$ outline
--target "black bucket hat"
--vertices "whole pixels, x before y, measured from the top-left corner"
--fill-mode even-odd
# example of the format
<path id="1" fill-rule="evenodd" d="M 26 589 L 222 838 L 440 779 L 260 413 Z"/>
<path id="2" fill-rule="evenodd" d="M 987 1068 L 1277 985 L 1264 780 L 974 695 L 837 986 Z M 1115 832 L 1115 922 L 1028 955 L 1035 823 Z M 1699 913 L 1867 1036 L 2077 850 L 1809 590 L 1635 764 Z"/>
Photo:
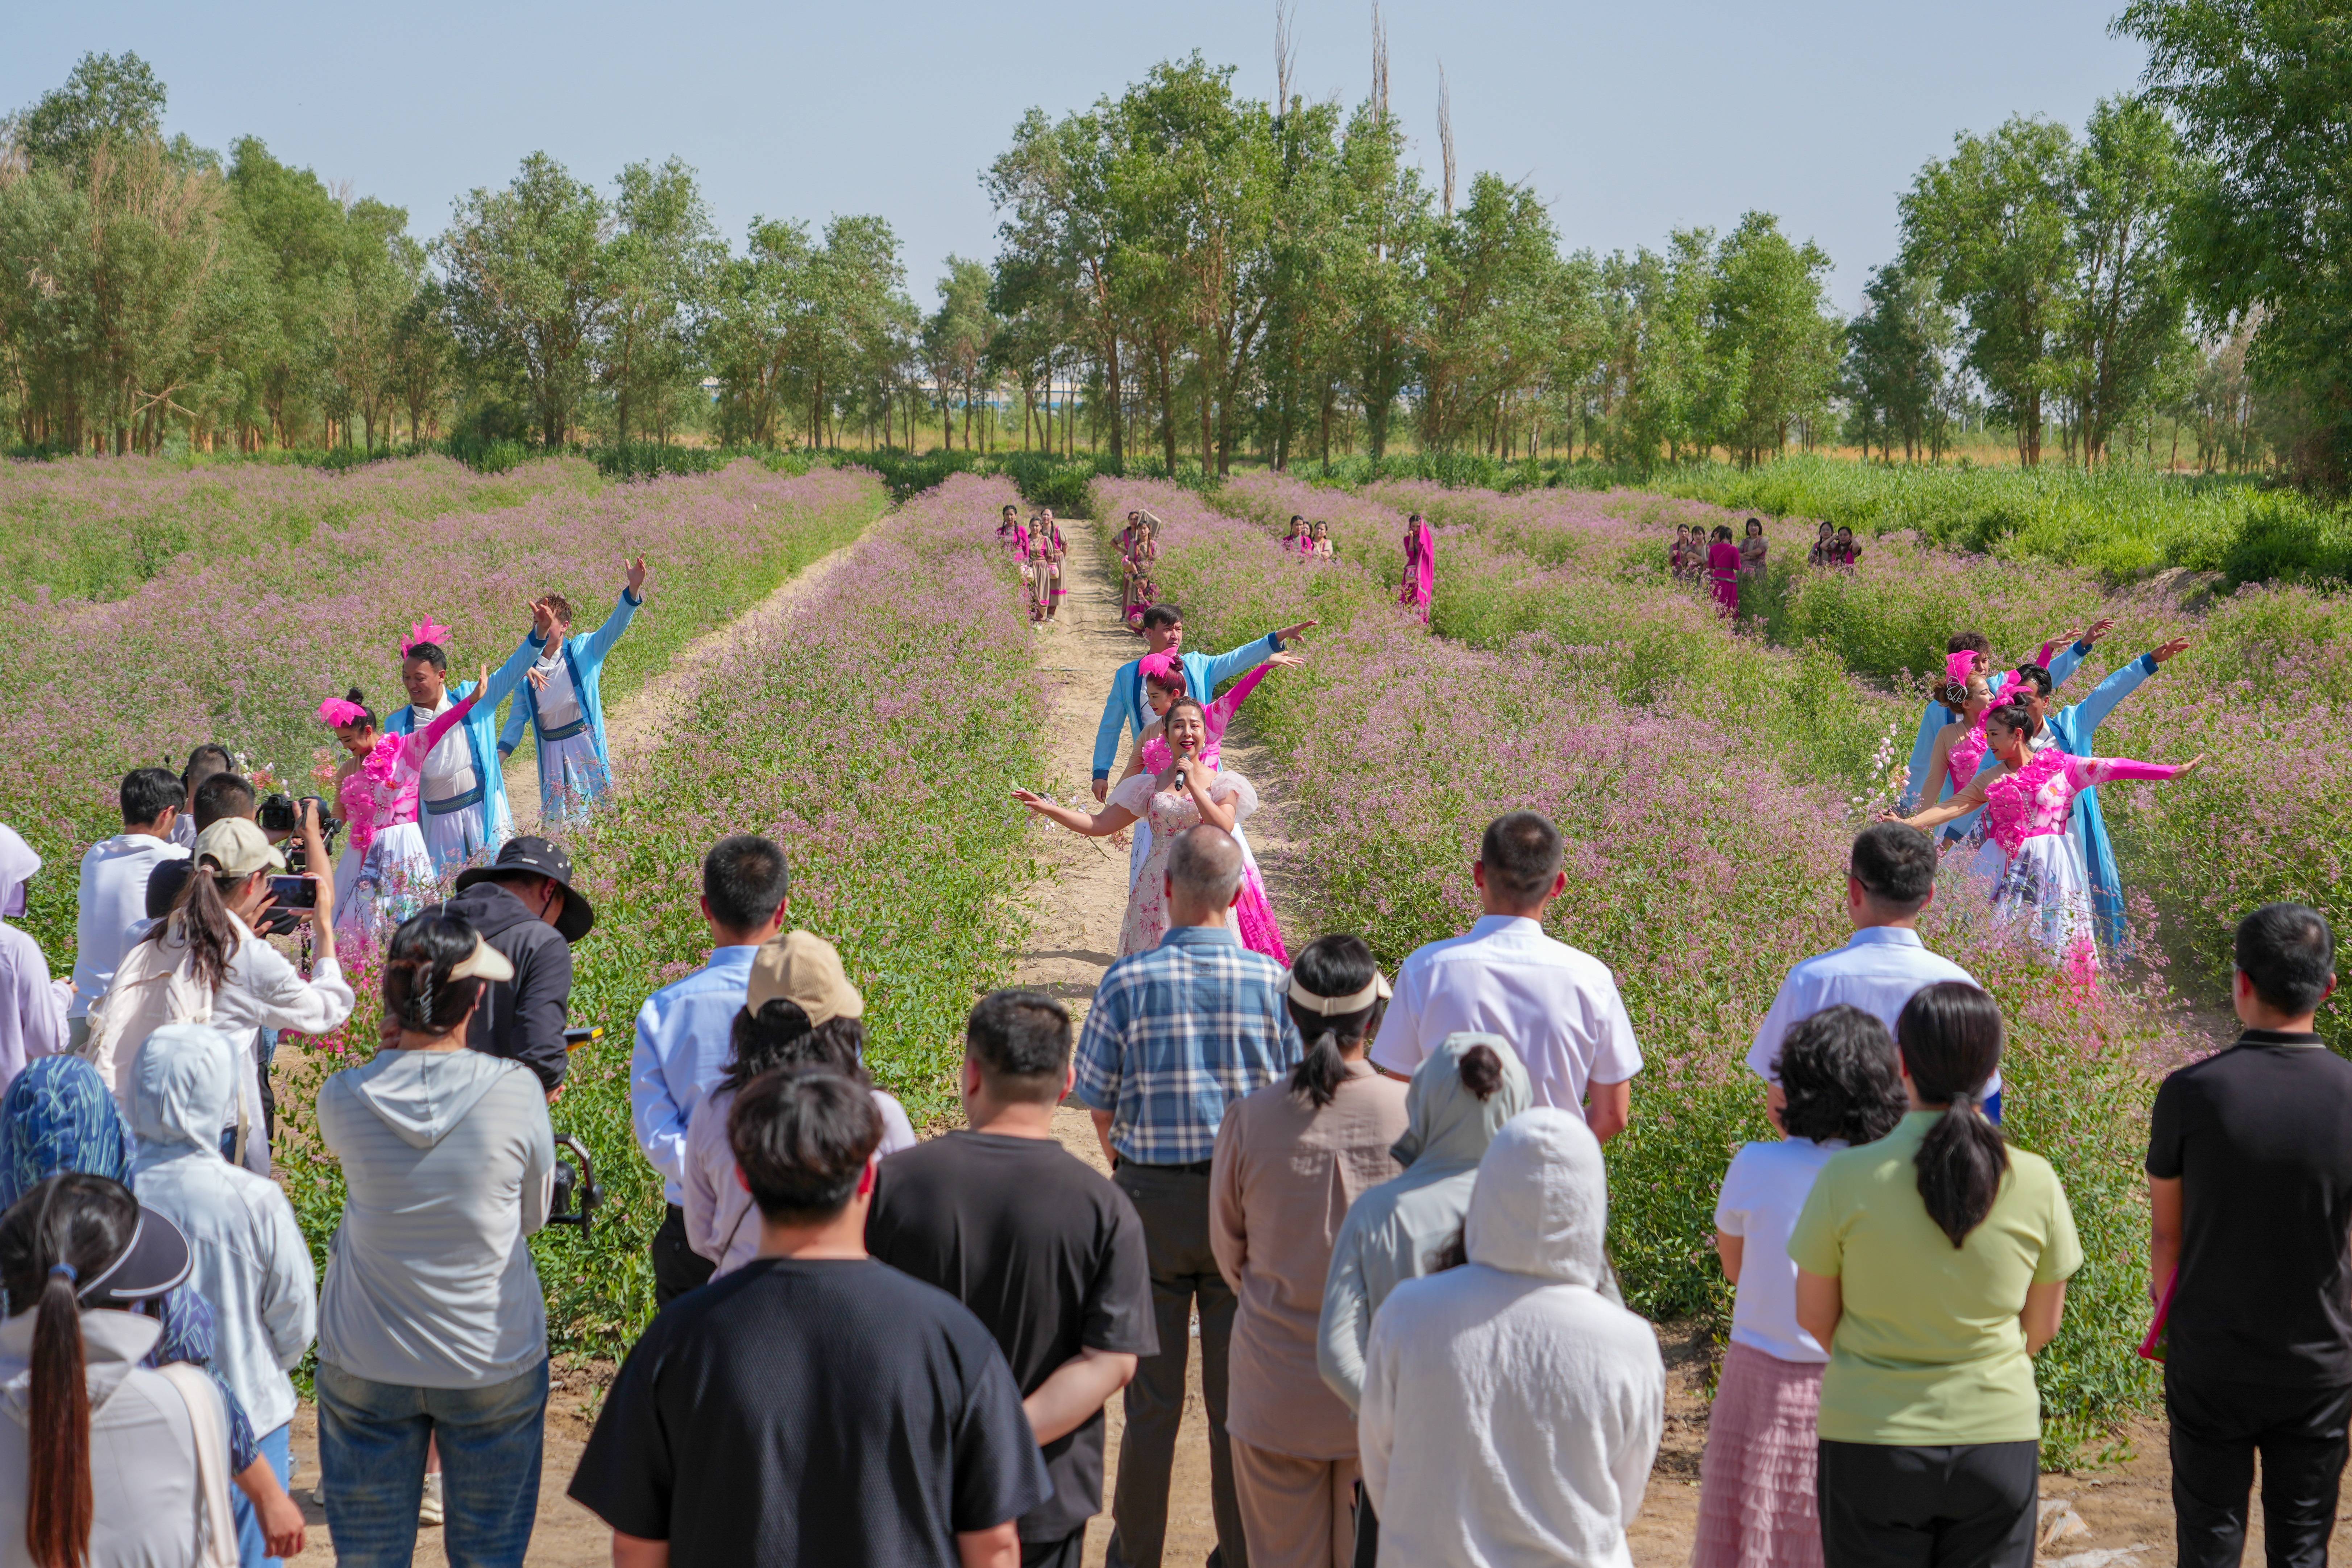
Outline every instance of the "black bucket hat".
<path id="1" fill-rule="evenodd" d="M 572 885 L 572 861 L 562 847 L 542 837 L 524 836 L 507 840 L 491 866 L 471 868 L 460 873 L 455 883 L 458 891 L 509 871 L 526 871 L 548 878 L 565 889 L 564 909 L 554 928 L 567 942 L 577 942 L 593 927 L 594 912 L 591 902 Z"/>

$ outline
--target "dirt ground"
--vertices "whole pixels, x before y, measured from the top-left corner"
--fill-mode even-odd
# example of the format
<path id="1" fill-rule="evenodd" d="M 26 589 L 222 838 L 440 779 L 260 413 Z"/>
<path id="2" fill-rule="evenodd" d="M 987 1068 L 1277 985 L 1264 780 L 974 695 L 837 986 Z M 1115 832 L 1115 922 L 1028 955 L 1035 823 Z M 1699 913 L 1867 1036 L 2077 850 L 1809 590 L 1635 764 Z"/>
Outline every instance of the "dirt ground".
<path id="1" fill-rule="evenodd" d="M 2141 1422 L 2126 1431 L 2105 1469 L 2043 1477 L 2043 1563 L 2056 1568 L 2156 1568 L 2172 1556 L 2169 1472 L 2161 1422 Z M 1067 802 L 1087 797 L 1095 726 L 1112 673 L 1140 647 L 1117 617 L 1117 584 L 1089 530 L 1071 530 L 1070 589 L 1058 623 L 1039 631 L 1040 663 L 1055 684 L 1047 791 Z M 1080 1017 L 1115 953 L 1127 890 L 1126 840 L 1091 841 L 1040 826 L 1034 845 L 1048 875 L 1038 889 L 1037 921 L 1015 979 L 1059 997 Z M 1659 1331 L 1669 1373 L 1664 1440 L 1629 1543 L 1636 1568 L 1683 1568 L 1693 1541 L 1714 1348 L 1687 1330 L 1666 1324 Z M 551 1568 L 600 1568 L 610 1561 L 609 1535 L 600 1522 L 563 1495 L 612 1370 L 610 1365 L 558 1365 L 547 1426 L 539 1521 L 528 1561 Z M 616 750 L 651 746 L 685 689 L 683 671 L 789 611 L 838 561 L 838 552 L 782 587 L 736 625 L 693 646 L 674 670 L 642 691 L 614 720 Z M 1204 1563 L 1215 1542 L 1209 1507 L 1205 1425 L 1194 1362 L 1174 1480 L 1166 1558 L 1171 1567 Z M 313 1526 L 299 1568 L 322 1567 L 335 1560 L 312 1489 L 317 1485 L 315 1414 L 307 1405 L 296 1420 L 297 1492 Z M 1276 904 L 1286 911 L 1288 843 L 1280 793 L 1269 791 L 1247 827 Z M 1065 1107 L 1056 1130 L 1072 1152 L 1106 1169 L 1087 1113 Z M 1245 713 L 1224 746 L 1231 765 L 1259 780 Z M 537 801 L 528 761 L 509 780 L 518 813 Z M 1088 1528 L 1087 1561 L 1098 1564 L 1110 1530 L 1107 1510 Z M 416 1563 L 445 1564 L 437 1531 L 420 1531 Z M 1109 1405 L 1109 1450 L 1115 1460 L 1122 1418 L 1118 1399 Z M 2259 1521 L 2248 1540 L 2247 1561 L 2261 1561 Z M 2336 1549 L 2352 1548 L 2352 1532 L 2338 1525 Z"/>

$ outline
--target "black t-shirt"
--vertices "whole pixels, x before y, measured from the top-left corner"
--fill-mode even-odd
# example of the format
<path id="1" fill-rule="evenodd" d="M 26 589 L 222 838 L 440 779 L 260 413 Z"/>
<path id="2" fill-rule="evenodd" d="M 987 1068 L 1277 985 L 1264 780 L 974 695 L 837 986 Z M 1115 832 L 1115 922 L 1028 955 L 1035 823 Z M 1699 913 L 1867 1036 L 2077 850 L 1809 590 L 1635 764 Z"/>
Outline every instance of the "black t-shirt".
<path id="1" fill-rule="evenodd" d="M 2352 1384 L 2352 1256 L 2347 1256 L 2347 1230 L 2352 1228 L 2352 1064 L 2320 1046 L 2316 1036 L 2248 1030 L 2234 1046 L 2168 1075 L 2155 1098 L 2147 1171 L 2152 1177 L 2183 1181 L 2182 1255 L 2168 1324 L 2168 1364 L 2201 1384 L 2230 1382 L 2270 1387 Z"/>
<path id="2" fill-rule="evenodd" d="M 629 1353 L 583 1453 L 568 1494 L 623 1533 L 667 1542 L 674 1568 L 835 1563 L 957 1566 L 957 1534 L 991 1528 L 1015 1518 L 1050 1495 L 1050 1482 L 1003 1356 L 981 1322 L 950 1297 L 876 1261 L 760 1258 L 666 1307 Z"/>
<path id="3" fill-rule="evenodd" d="M 958 1131 L 898 1153 L 877 1164 L 877 1188 L 867 1224 L 867 1247 L 875 1257 L 959 1298 L 995 1336 L 1024 1397 L 1085 1348 L 1149 1356 L 1158 1350 L 1142 1225 L 1126 1194 L 1053 1141 Z M 1058 1542 L 1082 1529 L 1102 1505 L 1105 1419 L 1099 1413 L 1043 1450 L 1055 1483 L 1052 1500 L 1021 1518 L 1021 1537 L 1029 1542 Z"/>
<path id="4" fill-rule="evenodd" d="M 145 911 L 148 918 L 159 921 L 168 915 L 181 890 L 187 881 L 193 861 L 191 857 L 180 856 L 159 862 L 152 870 L 145 892 Z"/>

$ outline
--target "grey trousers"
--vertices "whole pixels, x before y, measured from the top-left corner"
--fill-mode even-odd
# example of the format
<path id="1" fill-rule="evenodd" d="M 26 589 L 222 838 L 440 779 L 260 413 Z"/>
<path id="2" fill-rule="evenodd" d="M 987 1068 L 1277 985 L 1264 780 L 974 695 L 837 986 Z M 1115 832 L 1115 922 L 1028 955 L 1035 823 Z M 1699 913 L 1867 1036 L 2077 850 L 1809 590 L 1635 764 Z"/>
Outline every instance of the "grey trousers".
<path id="1" fill-rule="evenodd" d="M 1247 1568 L 1248 1560 L 1226 1428 L 1228 1352 L 1238 1301 L 1218 1270 L 1210 1241 L 1210 1179 L 1205 1161 L 1197 1166 L 1150 1166 L 1122 1163 L 1113 1175 L 1140 1216 L 1146 1242 L 1160 1352 L 1142 1359 L 1123 1396 L 1125 1425 L 1120 1442 L 1106 1568 L 1160 1568 L 1165 1540 L 1172 1467 L 1183 1406 L 1193 1310 L 1198 1306 L 1203 1402 L 1208 1418 L 1213 1510 L 1219 1544 L 1209 1559 L 1210 1568 Z"/>

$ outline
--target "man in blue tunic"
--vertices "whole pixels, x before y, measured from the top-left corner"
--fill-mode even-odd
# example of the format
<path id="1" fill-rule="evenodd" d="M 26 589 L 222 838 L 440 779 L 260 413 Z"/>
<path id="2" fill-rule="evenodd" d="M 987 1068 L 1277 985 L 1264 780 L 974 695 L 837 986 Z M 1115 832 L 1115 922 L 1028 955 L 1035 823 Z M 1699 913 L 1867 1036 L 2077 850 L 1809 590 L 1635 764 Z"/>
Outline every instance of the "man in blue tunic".
<path id="1" fill-rule="evenodd" d="M 607 657 L 643 604 L 646 568 L 642 557 L 625 563 L 625 583 L 614 608 L 596 632 L 572 637 L 572 606 L 560 595 L 551 595 L 534 604 L 534 628 L 528 641 L 537 657 L 526 686 L 519 691 L 498 741 L 502 761 L 517 748 L 527 731 L 534 736 L 544 823 L 552 824 L 584 808 L 611 787 L 611 761 L 601 697 L 601 674 Z"/>

